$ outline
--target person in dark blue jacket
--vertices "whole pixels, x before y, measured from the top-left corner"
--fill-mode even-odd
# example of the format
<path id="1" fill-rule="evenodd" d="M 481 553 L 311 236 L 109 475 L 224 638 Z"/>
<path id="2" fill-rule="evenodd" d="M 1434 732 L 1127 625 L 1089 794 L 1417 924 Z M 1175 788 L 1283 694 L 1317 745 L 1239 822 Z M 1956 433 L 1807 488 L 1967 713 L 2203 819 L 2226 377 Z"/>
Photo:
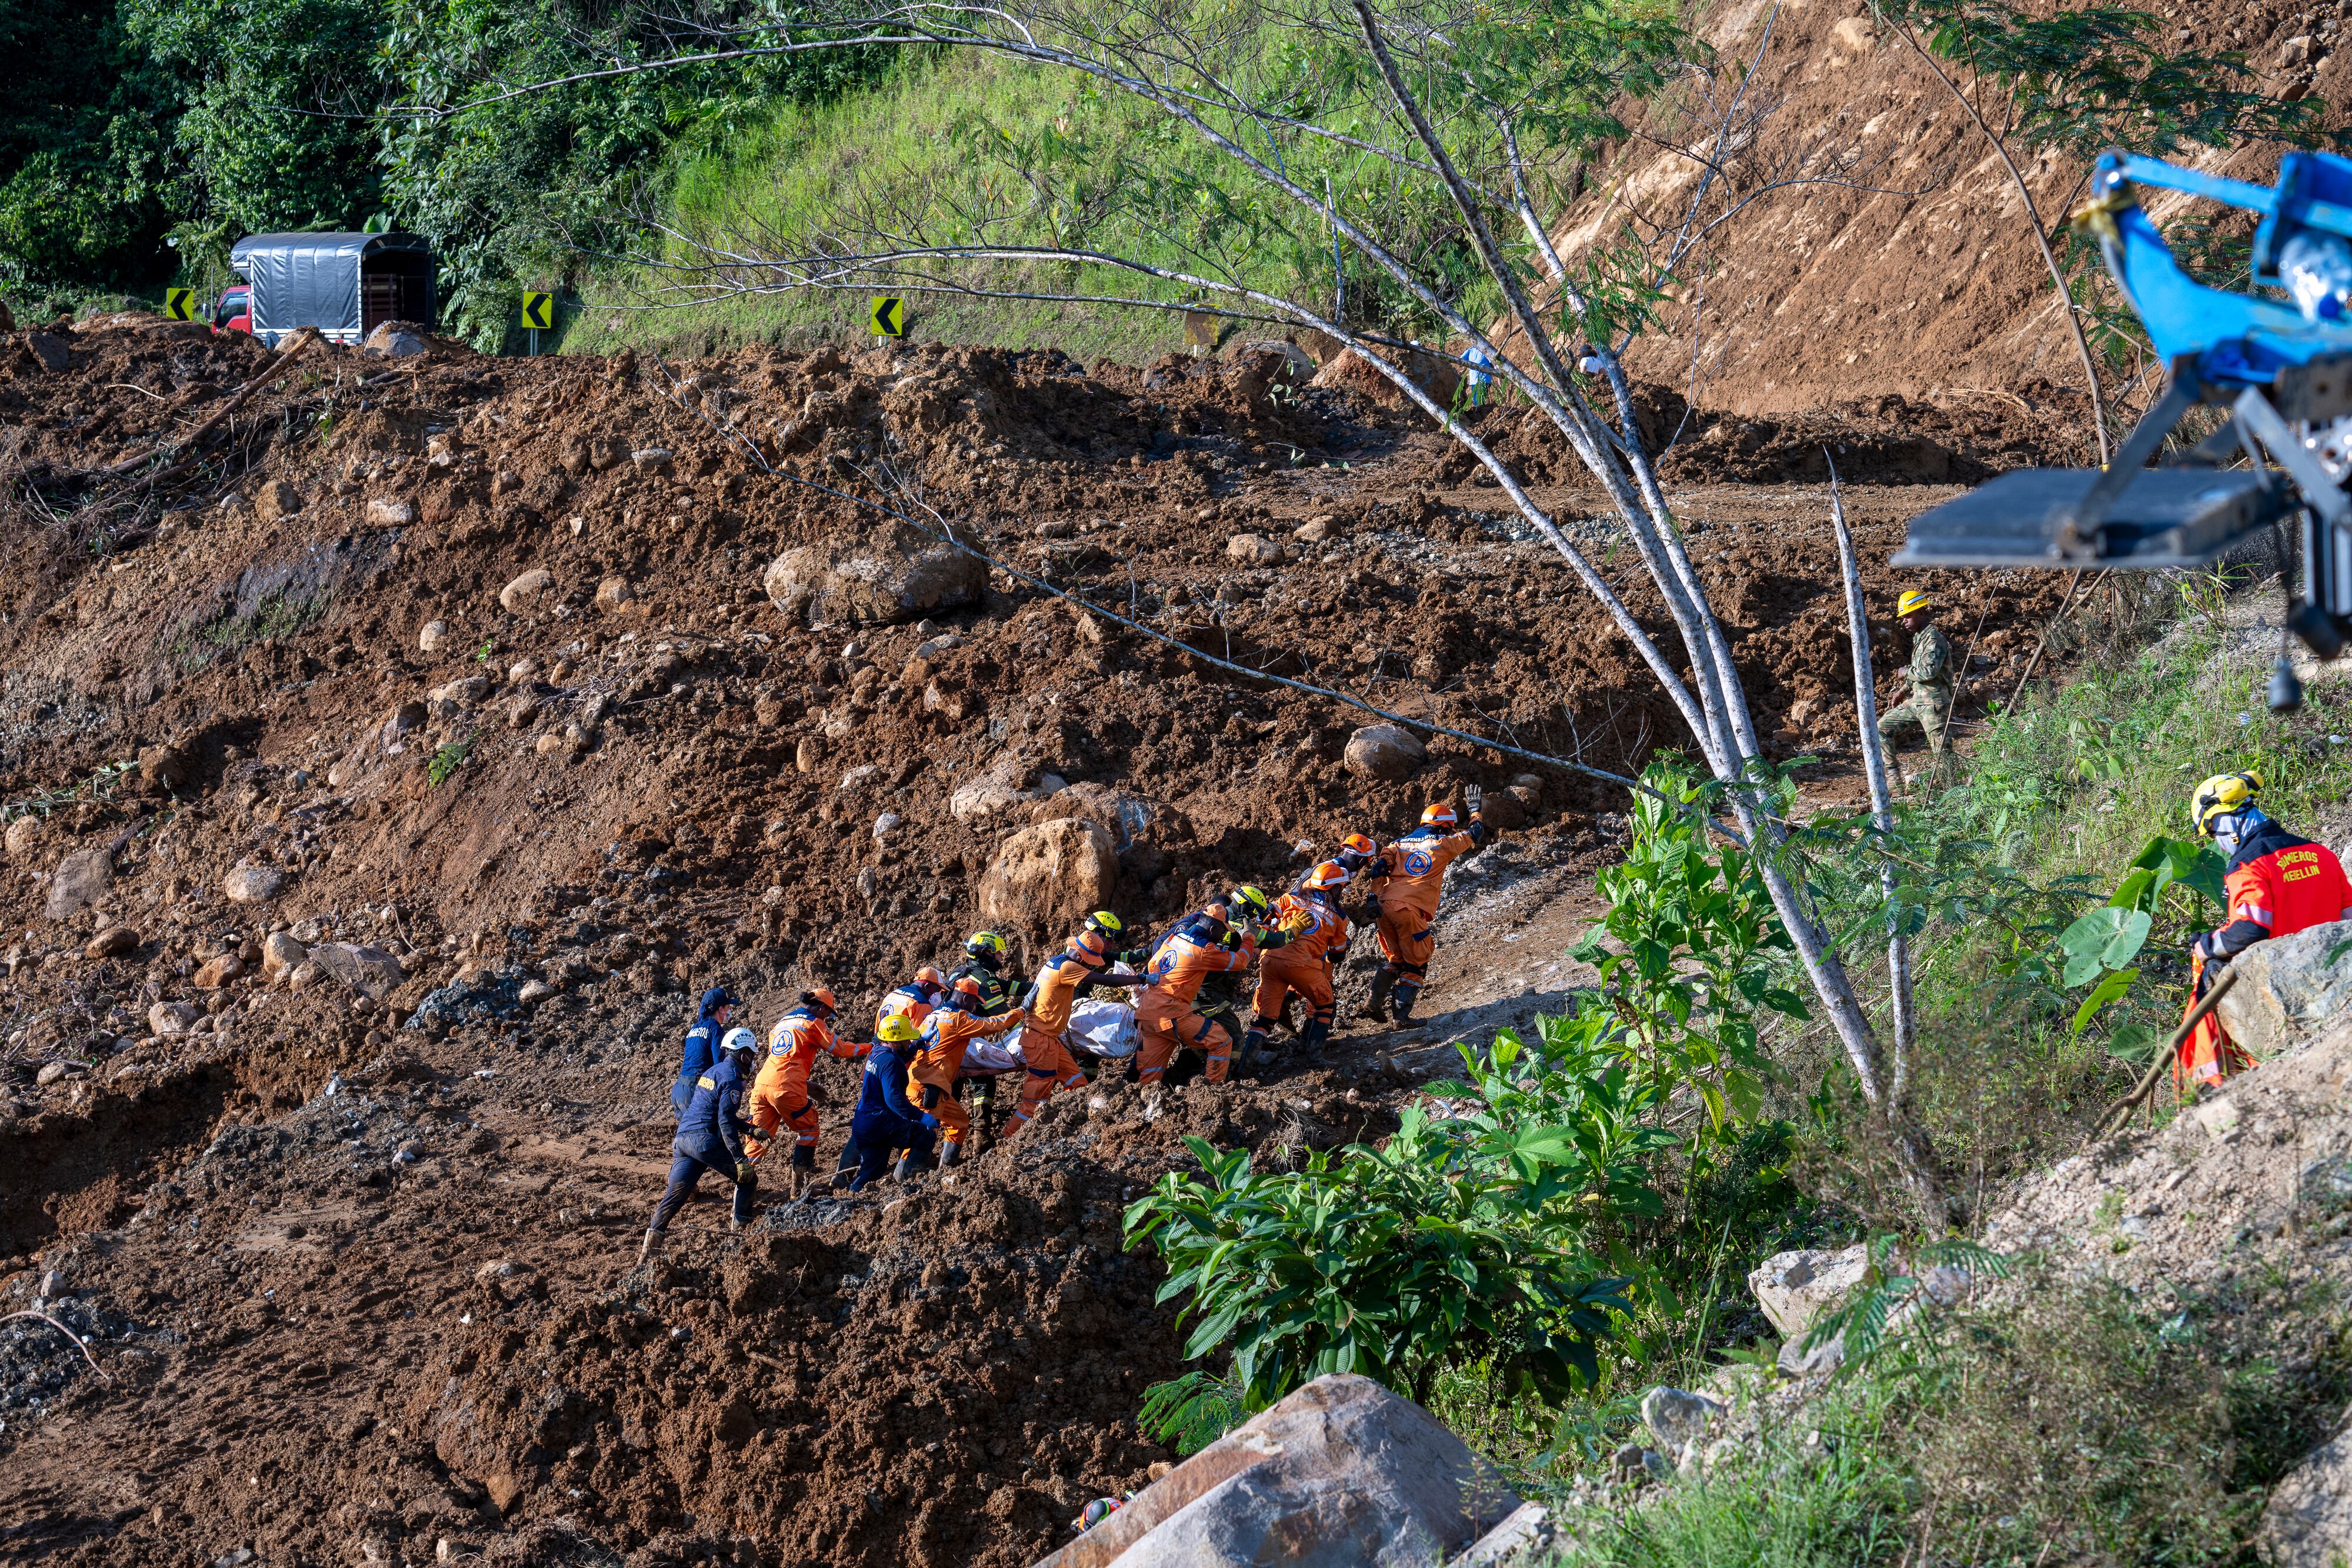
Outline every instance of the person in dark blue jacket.
<path id="1" fill-rule="evenodd" d="M 674 1110 L 682 1120 L 695 1090 L 696 1082 L 717 1063 L 719 1045 L 735 1006 L 740 1001 L 724 986 L 709 988 L 701 996 L 695 1022 L 687 1032 L 683 1045 L 682 1061 L 670 1094 Z"/>
<path id="2" fill-rule="evenodd" d="M 718 1173 L 735 1183 L 730 1228 L 740 1230 L 751 1219 L 756 1188 L 754 1170 L 743 1144 L 751 1128 L 740 1113 L 750 1087 L 758 1045 L 750 1030 L 736 1029 L 721 1040 L 718 1062 L 698 1077 L 673 1142 L 673 1160 L 667 1187 L 655 1212 L 642 1246 L 638 1261 L 641 1266 L 659 1253 L 668 1224 L 690 1197 L 706 1171 Z"/>
<path id="3" fill-rule="evenodd" d="M 908 1098 L 908 1072 L 920 1051 L 915 1023 L 901 1014 L 884 1019 L 875 1048 L 869 1056 L 850 1131 L 859 1165 L 850 1190 L 856 1191 L 883 1176 L 894 1149 L 908 1151 L 898 1170 L 903 1180 L 917 1163 L 927 1160 L 938 1138 L 938 1121 L 924 1113 Z"/>

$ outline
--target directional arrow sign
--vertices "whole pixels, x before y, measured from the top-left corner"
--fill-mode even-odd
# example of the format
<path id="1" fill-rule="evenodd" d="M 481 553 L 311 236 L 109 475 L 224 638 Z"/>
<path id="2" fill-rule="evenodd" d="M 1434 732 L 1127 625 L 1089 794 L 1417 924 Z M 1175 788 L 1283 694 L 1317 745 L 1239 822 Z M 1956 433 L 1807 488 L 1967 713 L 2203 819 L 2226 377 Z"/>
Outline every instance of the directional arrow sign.
<path id="1" fill-rule="evenodd" d="M 166 315 L 173 319 L 184 321 L 194 319 L 195 290 L 186 287 L 172 287 L 165 291 L 164 310 Z"/>
<path id="2" fill-rule="evenodd" d="M 904 302 L 901 297 L 872 297 L 871 327 L 876 336 L 904 337 L 907 328 Z"/>
<path id="3" fill-rule="evenodd" d="M 551 292 L 525 292 L 522 297 L 522 323 L 527 329 L 542 330 L 551 329 L 553 326 L 553 296 Z"/>

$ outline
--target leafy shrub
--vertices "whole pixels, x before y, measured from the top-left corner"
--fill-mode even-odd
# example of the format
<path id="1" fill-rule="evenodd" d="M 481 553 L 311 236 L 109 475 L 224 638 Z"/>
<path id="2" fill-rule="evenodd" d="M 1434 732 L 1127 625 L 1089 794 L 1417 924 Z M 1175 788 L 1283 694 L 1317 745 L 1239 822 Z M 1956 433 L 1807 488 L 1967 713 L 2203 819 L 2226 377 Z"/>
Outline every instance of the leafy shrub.
<path id="1" fill-rule="evenodd" d="M 1241 1388 L 1233 1379 L 1196 1368 L 1169 1381 L 1149 1386 L 1138 1416 L 1138 1426 L 1153 1439 L 1187 1457 L 1206 1448 L 1240 1423 L 1244 1416 Z"/>
<path id="2" fill-rule="evenodd" d="M 1186 1313 L 1196 1321 L 1184 1354 L 1194 1359 L 1229 1343 L 1244 1408 L 1259 1410 L 1312 1378 L 1339 1371 L 1363 1375 L 1419 1396 L 1448 1363 L 1488 1357 L 1520 1386 L 1557 1399 L 1597 1375 L 1595 1348 L 1625 1306 L 1619 1279 L 1601 1277 L 1577 1246 L 1580 1151 L 1570 1129 L 1548 1126 L 1481 1127 L 1436 1120 L 1408 1108 L 1399 1132 L 1381 1149 L 1359 1145 L 1314 1154 L 1302 1172 L 1255 1172 L 1247 1151 L 1220 1152 L 1198 1138 L 1186 1139 L 1205 1179 L 1171 1174 L 1127 1212 L 1129 1244 L 1154 1243 L 1171 1268 L 1159 1299 L 1191 1293 Z"/>
<path id="3" fill-rule="evenodd" d="M 1748 854 L 1735 846 L 1712 847 L 1696 819 L 1721 797 L 1721 786 L 1697 779 L 1679 758 L 1652 762 L 1641 778 L 1653 792 L 1635 794 L 1624 861 L 1597 873 L 1595 888 L 1610 911 L 1570 955 L 1599 968 L 1612 1007 L 1634 1051 L 1649 1059 L 1660 1087 L 1687 1083 L 1705 1103 L 1711 1125 L 1720 1133 L 1734 1115 L 1751 1121 L 1760 1106 L 1762 1081 L 1775 1071 L 1760 1051 L 1756 1016 L 1760 1010 L 1804 1020 L 1809 1010 L 1796 992 L 1781 984 L 1793 948 Z"/>

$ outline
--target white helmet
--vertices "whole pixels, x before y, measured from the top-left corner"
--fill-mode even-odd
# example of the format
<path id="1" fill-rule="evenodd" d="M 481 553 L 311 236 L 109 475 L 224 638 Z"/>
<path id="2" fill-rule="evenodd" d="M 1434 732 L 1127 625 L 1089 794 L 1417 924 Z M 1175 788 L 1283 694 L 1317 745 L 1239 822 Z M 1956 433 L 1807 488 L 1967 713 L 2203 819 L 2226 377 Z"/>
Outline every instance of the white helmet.
<path id="1" fill-rule="evenodd" d="M 740 1051 L 746 1053 L 756 1054 L 758 1050 L 757 1037 L 750 1029 L 738 1026 L 729 1030 L 721 1040 L 720 1051 L 722 1055 L 730 1055 Z"/>

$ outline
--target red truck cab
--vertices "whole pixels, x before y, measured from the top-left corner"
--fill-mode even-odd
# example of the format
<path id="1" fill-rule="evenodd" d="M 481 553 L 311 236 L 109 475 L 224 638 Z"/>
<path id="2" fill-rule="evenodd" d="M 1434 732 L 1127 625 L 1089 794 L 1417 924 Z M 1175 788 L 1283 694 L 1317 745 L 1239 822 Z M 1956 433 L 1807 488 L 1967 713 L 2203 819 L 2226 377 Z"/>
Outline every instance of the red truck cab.
<path id="1" fill-rule="evenodd" d="M 214 309 L 212 318 L 215 329 L 251 332 L 250 297 L 250 285 L 240 283 L 225 289 Z"/>

